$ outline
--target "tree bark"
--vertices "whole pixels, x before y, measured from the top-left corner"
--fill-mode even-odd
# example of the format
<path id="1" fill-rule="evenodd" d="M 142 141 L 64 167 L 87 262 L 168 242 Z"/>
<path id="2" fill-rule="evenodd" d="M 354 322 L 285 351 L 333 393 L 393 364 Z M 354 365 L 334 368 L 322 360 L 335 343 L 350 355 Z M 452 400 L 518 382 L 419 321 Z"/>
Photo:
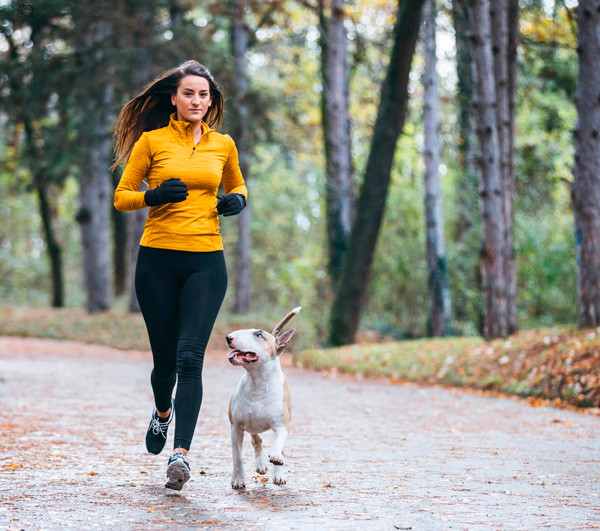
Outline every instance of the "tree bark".
<path id="1" fill-rule="evenodd" d="M 466 8 L 459 0 L 453 0 L 452 9 L 456 39 L 457 73 L 458 151 L 458 162 L 460 174 L 457 186 L 457 218 L 454 228 L 454 241 L 460 241 L 472 229 L 477 225 L 478 193 L 476 158 L 474 146 L 475 140 L 473 109 L 473 90 L 472 59 L 468 39 L 468 20 Z M 456 317 L 459 318 L 460 304 L 456 309 Z"/>
<path id="2" fill-rule="evenodd" d="M 578 318 L 580 327 L 596 327 L 600 325 L 600 84 L 600 0 L 580 0 L 577 10 L 579 71 L 578 77 L 577 100 L 578 121 L 575 136 L 575 156 L 574 179 L 572 190 L 572 198 L 575 221 L 576 245 L 576 253 L 578 269 Z"/>
<path id="3" fill-rule="evenodd" d="M 80 166 L 80 209 L 76 217 L 80 225 L 83 250 L 85 287 L 87 296 L 86 305 L 89 313 L 110 309 L 112 294 L 110 245 L 111 241 L 110 213 L 112 205 L 112 182 L 108 167 L 112 152 L 110 124 L 110 116 L 106 109 L 111 109 L 112 88 L 109 82 L 95 90 L 89 90 L 86 95 L 80 93 L 78 105 L 81 110 L 79 115 L 80 138 L 82 143 Z M 105 52 L 101 44 L 112 34 L 112 23 L 106 20 L 98 19 L 95 24 L 84 36 L 88 49 L 95 51 L 86 55 L 86 60 L 101 62 Z M 88 69 L 94 65 L 87 64 Z M 84 92 L 84 86 L 79 88 Z"/>
<path id="4" fill-rule="evenodd" d="M 239 158 L 240 169 L 247 184 L 249 176 L 249 147 L 247 127 L 248 121 L 248 109 L 246 101 L 247 85 L 246 60 L 247 44 L 247 35 L 244 20 L 244 9 L 245 3 L 241 0 L 233 0 L 232 11 L 232 20 L 231 41 L 235 75 L 235 95 L 233 99 L 233 107 L 235 118 L 233 131 Z M 235 270 L 235 298 L 233 312 L 237 314 L 243 314 L 248 313 L 250 305 L 251 281 L 250 255 L 251 245 L 251 233 L 250 229 L 251 213 L 251 198 L 237 217 L 238 235 L 236 247 Z"/>
<path id="5" fill-rule="evenodd" d="M 52 288 L 52 301 L 51 303 L 53 307 L 64 307 L 64 284 L 61 248 L 56 239 L 54 230 L 52 213 L 47 191 L 47 185 L 43 173 L 43 167 L 39 168 L 36 164 L 32 169 L 34 173 L 33 181 L 38 197 L 40 215 L 51 268 Z M 33 164 L 42 159 L 35 145 L 36 136 L 32 121 L 26 109 L 23 114 L 24 127 L 27 137 L 27 152 Z"/>
<path id="6" fill-rule="evenodd" d="M 344 24 L 344 0 L 331 0 L 331 15 L 327 18 L 323 1 L 319 1 L 319 11 L 321 42 L 321 64 L 323 88 L 322 95 L 322 119 L 324 144 L 326 157 L 327 186 L 326 191 L 328 248 L 329 254 L 328 268 L 331 280 L 331 285 L 335 288 L 340 275 L 342 260 L 347 248 L 355 207 L 353 170 L 351 156 L 351 133 L 349 111 L 349 73 L 347 55 L 347 40 Z"/>
<path id="7" fill-rule="evenodd" d="M 38 196 L 40 216 L 51 269 L 52 287 L 51 303 L 53 307 L 64 307 L 64 283 L 61 248 L 55 236 L 52 208 L 48 196 L 48 188 L 53 176 L 51 172 L 53 160 L 53 153 L 44 153 L 37 147 L 38 140 L 42 140 L 42 145 L 48 150 L 49 143 L 41 138 L 45 135 L 36 131 L 35 123 L 43 122 L 48 108 L 48 101 L 49 91 L 37 91 L 38 98 L 28 99 L 27 95 L 31 95 L 30 90 L 26 90 L 22 75 L 17 76 L 14 74 L 10 76 L 11 91 L 17 96 L 16 107 L 22 106 L 22 116 L 26 139 L 25 145 L 27 162 L 33 177 L 33 184 Z M 44 65 L 42 40 L 43 34 L 44 19 L 39 19 L 38 24 L 33 24 L 31 30 L 31 39 L 34 44 L 34 49 L 29 61 L 31 67 L 29 72 L 34 74 L 30 86 L 47 83 L 48 79 L 43 74 L 49 65 Z M 12 40 L 8 38 L 11 48 L 11 60 L 16 61 L 15 49 Z"/>
<path id="8" fill-rule="evenodd" d="M 435 0 L 425 0 L 423 8 L 423 37 L 425 66 L 423 79 L 424 91 L 423 117 L 425 145 L 424 157 L 425 161 L 425 203 L 426 225 L 427 258 L 429 273 L 429 302 L 428 335 L 433 336 L 446 336 L 451 334 L 451 310 L 449 284 L 445 251 L 444 225 L 439 171 L 440 157 L 439 132 L 439 98 L 436 51 L 436 7 Z"/>
<path id="9" fill-rule="evenodd" d="M 516 292 L 517 280 L 515 240 L 514 235 L 514 212 L 515 162 L 516 144 L 515 139 L 516 117 L 517 85 L 518 61 L 517 49 L 519 42 L 519 0 L 508 0 L 508 98 L 509 102 L 508 151 L 508 157 L 507 174 L 505 190 L 505 216 L 510 228 L 506 233 L 507 268 L 508 300 L 507 308 L 508 330 L 509 335 L 514 333 L 518 330 L 517 317 L 517 307 Z"/>
<path id="10" fill-rule="evenodd" d="M 510 128 L 514 126 L 514 84 L 516 80 L 516 68 L 509 63 L 516 60 L 516 49 L 513 56 L 511 52 L 511 45 L 515 45 L 514 38 L 515 28 L 509 26 L 509 22 L 514 24 L 513 12 L 510 8 L 510 0 L 496 0 L 490 3 L 490 16 L 492 40 L 492 49 L 494 57 L 494 70 L 496 101 L 496 110 L 500 156 L 504 226 L 505 252 L 503 267 L 506 284 L 507 316 L 508 334 L 516 332 L 516 289 L 510 289 L 516 287 L 516 274 L 514 246 L 513 206 L 514 174 L 512 157 L 514 156 L 514 135 Z"/>
<path id="11" fill-rule="evenodd" d="M 42 177 L 37 176 L 35 180 L 36 189 L 38 194 L 39 204 L 45 238 L 51 267 L 52 285 L 53 289 L 52 294 L 52 307 L 64 307 L 64 287 L 61 248 L 55 238 L 53 224 L 51 208 L 48 199 L 47 191 Z"/>
<path id="12" fill-rule="evenodd" d="M 480 251 L 480 265 L 484 314 L 483 334 L 485 339 L 507 336 L 508 330 L 507 315 L 507 286 L 504 274 L 505 238 L 505 227 L 503 209 L 501 154 L 498 134 L 495 93 L 495 79 L 492 53 L 489 0 L 465 0 L 468 9 L 471 52 L 473 57 L 476 93 L 477 134 L 479 142 L 481 171 L 479 185 L 480 211 L 482 215 L 482 237 Z"/>
<path id="13" fill-rule="evenodd" d="M 128 218 L 127 213 L 117 211 L 113 204 L 111 211 L 111 215 L 113 231 L 113 258 L 114 280 L 114 290 L 116 296 L 122 295 L 126 290 L 127 270 L 127 253 L 128 233 L 127 226 Z M 112 181 L 113 189 L 116 188 L 119 182 L 119 173 L 115 171 L 112 175 Z"/>
<path id="14" fill-rule="evenodd" d="M 382 86 L 381 97 L 364 178 L 360 193 L 348 247 L 343 260 L 342 269 L 331 312 L 329 341 L 335 346 L 354 342 L 369 282 L 377 241 L 385 206 L 396 144 L 403 127 L 408 97 L 408 82 L 416 41 L 418 37 L 423 0 L 408 0 L 399 2 L 393 48 L 386 78 Z"/>
<path id="15" fill-rule="evenodd" d="M 128 276 L 129 294 L 129 312 L 139 312 L 141 311 L 135 290 L 135 276 L 138 253 L 139 253 L 140 241 L 142 237 L 149 209 L 145 208 L 129 212 L 129 217 L 127 225 L 127 233 L 129 253 L 129 272 Z M 145 191 L 149 189 L 148 185 L 144 182 L 142 182 L 139 189 L 141 191 Z"/>
<path id="16" fill-rule="evenodd" d="M 130 5 L 138 22 L 132 34 L 133 40 L 132 46 L 136 52 L 136 63 L 128 90 L 136 95 L 152 79 L 155 72 L 155 63 L 153 59 L 153 53 L 149 53 L 148 49 L 152 47 L 154 41 L 153 37 L 157 30 L 153 27 L 154 21 L 153 11 L 157 7 L 152 3 L 143 1 L 136 5 Z M 128 274 L 129 312 L 141 312 L 135 289 L 135 274 L 140 242 L 143 234 L 146 220 L 149 212 L 149 208 L 145 208 L 125 213 L 128 217 L 127 227 L 128 253 L 129 261 Z M 143 181 L 140 186 L 139 191 L 149 190 L 147 183 Z M 175 32 L 176 26 L 176 21 L 172 19 L 172 31 Z"/>

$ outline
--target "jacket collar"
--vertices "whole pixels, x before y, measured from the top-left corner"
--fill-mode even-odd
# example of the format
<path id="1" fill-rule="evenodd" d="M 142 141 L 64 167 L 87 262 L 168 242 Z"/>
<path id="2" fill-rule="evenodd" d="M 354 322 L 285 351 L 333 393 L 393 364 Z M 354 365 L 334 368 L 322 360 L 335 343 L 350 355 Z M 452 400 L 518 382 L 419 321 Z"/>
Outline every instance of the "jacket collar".
<path id="1" fill-rule="evenodd" d="M 185 140 L 188 138 L 188 134 L 192 134 L 192 126 L 191 122 L 176 119 L 177 114 L 178 113 L 174 112 L 170 114 L 169 128 L 179 137 Z M 202 135 L 203 135 L 213 130 L 203 121 L 201 122 L 202 130 Z"/>

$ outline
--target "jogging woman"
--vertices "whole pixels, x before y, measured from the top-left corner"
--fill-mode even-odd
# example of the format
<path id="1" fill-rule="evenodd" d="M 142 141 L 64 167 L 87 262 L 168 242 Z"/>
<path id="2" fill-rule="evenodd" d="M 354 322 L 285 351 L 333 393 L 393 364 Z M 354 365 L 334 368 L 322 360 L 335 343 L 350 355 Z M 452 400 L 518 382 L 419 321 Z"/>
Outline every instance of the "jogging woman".
<path id="1" fill-rule="evenodd" d="M 205 66 L 193 60 L 170 70 L 148 85 L 142 93 L 126 104 L 119 115 L 116 131 L 116 166 L 126 159 L 125 168 L 114 195 L 114 205 L 120 212 L 150 207 L 140 244 L 135 273 L 135 290 L 147 329 L 154 363 L 150 378 L 155 405 L 146 435 L 147 452 L 158 455 L 165 446 L 169 426 L 175 415 L 174 450 L 168 461 L 166 487 L 179 490 L 190 477 L 190 465 L 187 457 L 202 402 L 202 370 L 205 351 L 214 324 L 226 292 L 228 278 L 218 217 L 236 215 L 245 207 L 248 194 L 239 166 L 237 149 L 231 137 L 216 131 L 223 121 L 224 101 L 221 90 Z M 218 200 L 217 191 L 221 182 L 226 195 Z M 138 191 L 144 179 L 150 188 L 146 191 Z M 177 380 L 176 395 L 171 396 Z"/>

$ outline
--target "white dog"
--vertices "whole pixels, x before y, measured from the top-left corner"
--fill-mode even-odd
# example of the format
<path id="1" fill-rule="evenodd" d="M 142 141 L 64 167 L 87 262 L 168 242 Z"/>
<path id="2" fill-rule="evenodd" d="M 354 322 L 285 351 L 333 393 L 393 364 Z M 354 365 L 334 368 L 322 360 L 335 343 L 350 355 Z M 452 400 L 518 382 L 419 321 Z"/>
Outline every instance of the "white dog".
<path id="1" fill-rule="evenodd" d="M 245 480 L 242 453 L 243 440 L 245 430 L 251 434 L 255 454 L 256 471 L 262 475 L 267 473 L 267 461 L 263 453 L 262 442 L 259 434 L 273 429 L 273 439 L 269 460 L 274 466 L 273 483 L 278 484 L 285 484 L 283 449 L 288 435 L 291 416 L 291 399 L 286 376 L 282 371 L 279 356 L 296 331 L 292 329 L 280 334 L 280 330 L 302 307 L 297 307 L 287 314 L 277 325 L 271 334 L 261 329 L 245 329 L 232 332 L 225 339 L 232 350 L 227 354 L 231 365 L 243 366 L 246 370 L 229 403 L 229 414 L 233 455 L 232 488 L 237 489 L 245 489 Z"/>

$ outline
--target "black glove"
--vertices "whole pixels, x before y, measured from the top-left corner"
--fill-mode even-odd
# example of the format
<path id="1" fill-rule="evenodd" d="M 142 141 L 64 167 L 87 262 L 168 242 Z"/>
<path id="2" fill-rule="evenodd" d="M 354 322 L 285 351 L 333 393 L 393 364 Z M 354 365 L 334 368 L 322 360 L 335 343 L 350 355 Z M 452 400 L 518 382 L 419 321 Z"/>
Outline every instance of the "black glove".
<path id="1" fill-rule="evenodd" d="M 187 185 L 178 178 L 172 178 L 165 181 L 158 187 L 154 189 L 146 191 L 145 196 L 145 201 L 148 206 L 153 206 L 177 202 L 181 202 L 186 200 L 188 194 Z"/>
<path id="2" fill-rule="evenodd" d="M 239 214 L 239 213 L 246 205 L 246 200 L 244 194 L 231 193 L 224 196 L 220 195 L 216 197 L 221 200 L 217 204 L 217 211 L 219 215 L 228 216 Z"/>

